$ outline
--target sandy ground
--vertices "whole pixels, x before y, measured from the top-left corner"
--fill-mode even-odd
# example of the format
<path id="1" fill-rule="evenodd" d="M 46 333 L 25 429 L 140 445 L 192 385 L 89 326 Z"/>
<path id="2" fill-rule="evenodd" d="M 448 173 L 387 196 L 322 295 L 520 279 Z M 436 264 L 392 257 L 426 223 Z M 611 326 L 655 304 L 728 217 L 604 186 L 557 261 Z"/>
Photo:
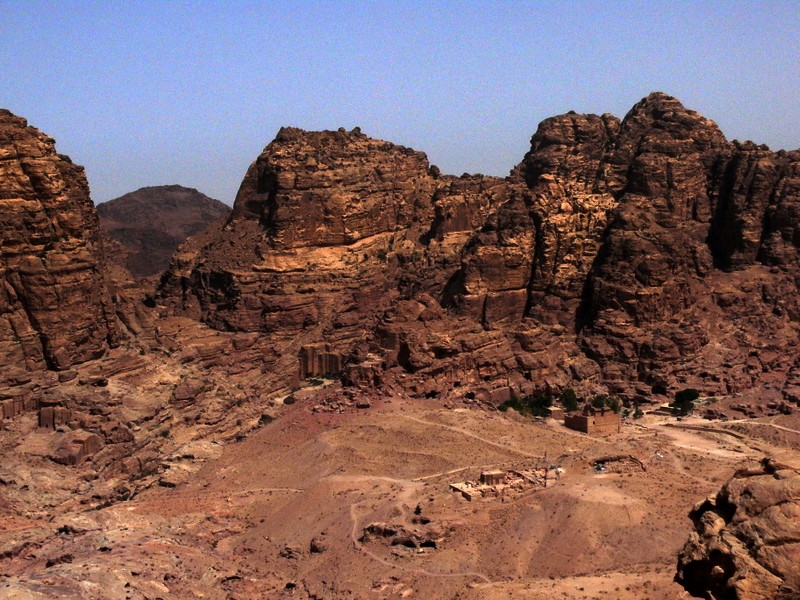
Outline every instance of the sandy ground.
<path id="1" fill-rule="evenodd" d="M 518 415 L 468 409 L 447 409 L 435 403 L 393 398 L 342 414 L 311 413 L 311 401 L 287 406 L 281 416 L 239 442 L 212 448 L 201 468 L 176 487 L 155 486 L 128 500 L 91 513 L 66 516 L 70 523 L 88 523 L 72 541 L 52 538 L 71 559 L 38 573 L 35 561 L 13 560 L 4 563 L 6 581 L 38 583 L 30 588 L 54 593 L 58 577 L 105 581 L 101 591 L 88 587 L 82 597 L 135 598 L 532 598 L 591 598 L 650 599 L 688 597 L 673 580 L 677 554 L 692 529 L 687 511 L 726 481 L 736 468 L 770 454 L 797 461 L 797 451 L 768 436 L 723 430 L 719 423 L 648 416 L 603 439 L 571 431 L 553 421 L 535 421 Z M 469 501 L 449 489 L 449 483 L 477 479 L 485 469 L 538 468 L 555 465 L 563 471 L 557 478 L 552 471 L 546 488 L 534 487 L 504 496 Z M 598 473 L 592 466 L 598 458 L 629 454 L 645 466 Z M 4 519 L 6 533 L 17 527 L 22 537 L 40 530 L 24 519 Z M 364 535 L 372 523 L 388 527 L 401 536 Z M 431 542 L 425 547 L 409 547 L 398 542 L 404 533 Z M 757 427 L 790 433 L 761 423 Z M 794 423 L 774 425 L 793 430 Z"/>

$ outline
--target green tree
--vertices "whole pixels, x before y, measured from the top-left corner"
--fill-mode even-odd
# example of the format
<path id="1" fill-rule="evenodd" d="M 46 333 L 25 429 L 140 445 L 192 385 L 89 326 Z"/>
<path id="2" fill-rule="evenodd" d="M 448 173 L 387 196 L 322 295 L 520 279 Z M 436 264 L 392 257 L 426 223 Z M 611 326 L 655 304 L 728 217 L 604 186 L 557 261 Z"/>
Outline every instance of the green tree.
<path id="1" fill-rule="evenodd" d="M 579 402 L 578 397 L 574 390 L 569 387 L 561 392 L 559 399 L 562 405 L 566 411 L 574 411 L 578 409 Z"/>
<path id="2" fill-rule="evenodd" d="M 673 403 L 671 404 L 672 408 L 682 415 L 686 415 L 692 412 L 694 406 L 694 402 L 699 398 L 700 394 L 698 390 L 691 388 L 687 388 L 676 393 Z"/>
<path id="3" fill-rule="evenodd" d="M 546 416 L 550 413 L 548 409 L 553 405 L 553 398 L 550 394 L 542 393 L 530 395 L 520 399 L 513 398 L 505 402 L 498 407 L 501 411 L 505 411 L 509 409 L 513 409 L 522 414 L 529 414 L 535 416 Z"/>

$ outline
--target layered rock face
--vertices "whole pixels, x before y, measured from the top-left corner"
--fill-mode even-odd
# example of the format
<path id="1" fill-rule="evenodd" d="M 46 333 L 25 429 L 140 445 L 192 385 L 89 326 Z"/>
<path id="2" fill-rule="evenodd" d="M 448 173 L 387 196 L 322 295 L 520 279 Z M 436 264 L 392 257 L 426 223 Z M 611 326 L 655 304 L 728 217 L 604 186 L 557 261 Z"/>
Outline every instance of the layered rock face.
<path id="1" fill-rule="evenodd" d="M 715 495 L 696 506 L 690 515 L 696 526 L 680 555 L 676 580 L 695 596 L 716 598 L 722 600 L 750 600 L 787 599 L 800 597 L 800 477 L 797 471 L 765 459 L 761 468 L 740 471 Z"/>
<path id="2" fill-rule="evenodd" d="M 102 355 L 117 336 L 113 307 L 103 281 L 98 250 L 98 225 L 83 169 L 55 151 L 54 141 L 8 111 L 0 109 L 0 271 L 0 385 L 25 382 L 25 371 L 45 369 L 63 370 L 74 364 Z"/>
<path id="3" fill-rule="evenodd" d="M 110 259 L 115 259 L 135 277 L 145 277 L 158 274 L 168 267 L 173 254 L 188 237 L 200 233 L 213 223 L 228 216 L 230 208 L 222 202 L 210 198 L 194 189 L 175 185 L 142 188 L 97 206 L 101 231 L 120 245 L 119 253 L 111 253 Z"/>
<path id="4" fill-rule="evenodd" d="M 507 393 L 568 387 L 613 391 L 640 401 L 687 385 L 715 394 L 768 386 L 779 393 L 798 354 L 798 153 L 773 152 L 749 143 L 727 142 L 715 124 L 666 95 L 655 92 L 637 104 L 622 121 L 612 116 L 568 114 L 545 120 L 532 138 L 531 150 L 506 179 L 479 176 L 443 177 L 422 154 L 352 132 L 282 130 L 248 171 L 227 224 L 179 253 L 163 281 L 160 300 L 223 330 L 269 333 L 287 370 L 301 375 L 347 372 L 352 381 L 398 385 L 414 394 L 480 393 L 492 402 Z"/>
<path id="5" fill-rule="evenodd" d="M 770 231 L 769 214 L 789 215 L 796 201 L 796 154 L 773 153 L 761 146 L 726 142 L 716 125 L 665 96 L 650 97 L 637 104 L 623 121 L 611 161 L 609 183 L 619 201 L 589 277 L 581 312 L 582 348 L 602 366 L 607 383 L 622 391 L 634 380 L 661 390 L 677 379 L 710 392 L 731 393 L 770 381 L 775 372 L 786 372 L 797 351 L 797 250 L 788 221 L 782 221 L 781 234 Z M 779 247 L 780 260 L 772 248 Z"/>
<path id="6" fill-rule="evenodd" d="M 213 327 L 228 331 L 261 332 L 271 334 L 260 356 L 266 370 L 290 378 L 340 373 L 346 354 L 364 337 L 380 312 L 398 294 L 395 281 L 386 275 L 388 256 L 398 252 L 405 242 L 423 236 L 433 216 L 431 198 L 436 184 L 424 154 L 366 137 L 357 130 L 311 133 L 285 127 L 248 170 L 227 223 L 220 229 L 190 242 L 176 256 L 162 283 L 162 301 L 178 303 L 183 311 L 200 318 Z"/>

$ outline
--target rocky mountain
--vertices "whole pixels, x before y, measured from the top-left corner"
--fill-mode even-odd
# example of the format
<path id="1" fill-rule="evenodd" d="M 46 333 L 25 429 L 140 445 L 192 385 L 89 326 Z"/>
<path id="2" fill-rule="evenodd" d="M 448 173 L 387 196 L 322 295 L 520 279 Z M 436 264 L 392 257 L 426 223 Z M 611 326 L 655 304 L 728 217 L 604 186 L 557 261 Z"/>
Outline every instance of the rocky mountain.
<path id="1" fill-rule="evenodd" d="M 101 356 L 119 340 L 113 305 L 104 280 L 102 260 L 98 244 L 98 224 L 83 168 L 72 163 L 69 158 L 56 152 L 53 140 L 6 110 L 0 110 L 0 312 L 0 384 L 23 384 L 31 379 L 27 372 L 45 369 L 62 371 L 77 363 Z"/>
<path id="2" fill-rule="evenodd" d="M 147 597 L 439 598 L 686 597 L 688 593 L 745 599 L 796 594 L 796 470 L 800 445 L 798 328 L 800 154 L 725 140 L 717 126 L 665 94 L 653 93 L 623 117 L 567 114 L 542 121 L 525 156 L 507 178 L 444 175 L 420 152 L 368 137 L 358 130 L 313 132 L 285 127 L 250 166 L 230 217 L 182 243 L 155 291 L 119 276 L 105 253 L 123 251 L 102 241 L 83 170 L 55 152 L 53 140 L 6 111 L 0 112 L 0 525 L 0 594 L 22 597 L 142 598 Z M 624 400 L 660 402 L 685 386 L 699 389 L 714 421 L 676 419 L 653 410 L 602 439 L 511 411 L 468 410 L 476 404 L 491 408 L 518 395 L 569 388 L 581 393 L 614 392 Z M 766 453 L 781 460 L 742 472 L 685 519 L 688 506 L 711 493 L 736 469 Z M 694 526 L 679 563 L 680 585 L 673 580 L 675 558 Z"/>
<path id="3" fill-rule="evenodd" d="M 492 402 L 520 393 L 567 387 L 616 393 L 643 402 L 691 385 L 711 396 L 759 389 L 772 396 L 791 395 L 794 383 L 786 378 L 798 360 L 798 245 L 800 241 L 800 152 L 773 152 L 761 145 L 726 141 L 716 124 L 660 92 L 638 102 L 625 117 L 568 114 L 544 120 L 531 140 L 531 150 L 507 178 L 441 175 L 422 153 L 367 137 L 358 130 L 318 132 L 284 129 L 249 168 L 228 223 L 177 256 L 160 289 L 160 301 L 219 330 L 264 333 L 280 343 L 288 386 L 293 378 L 334 373 L 348 381 L 402 388 L 413 395 L 471 395 Z"/>
<path id="4" fill-rule="evenodd" d="M 761 469 L 741 469 L 718 493 L 697 505 L 690 514 L 695 528 L 679 557 L 677 579 L 692 595 L 734 600 L 787 599 L 800 598 L 800 471 L 764 458 Z"/>
<path id="5" fill-rule="evenodd" d="M 189 237 L 203 231 L 213 223 L 224 218 L 229 214 L 230 208 L 222 202 L 209 198 L 195 189 L 174 185 L 142 188 L 97 206 L 101 230 L 111 239 L 122 246 L 110 256 L 124 266 L 134 277 L 145 277 L 158 274 L 166 268 L 179 245 Z"/>

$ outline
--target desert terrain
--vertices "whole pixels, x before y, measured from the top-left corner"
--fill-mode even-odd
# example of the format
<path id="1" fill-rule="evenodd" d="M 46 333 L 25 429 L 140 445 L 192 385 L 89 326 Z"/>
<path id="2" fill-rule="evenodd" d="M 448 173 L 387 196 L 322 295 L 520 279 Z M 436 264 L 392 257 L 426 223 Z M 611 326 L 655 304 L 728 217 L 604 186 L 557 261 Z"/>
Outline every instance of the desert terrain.
<path id="1" fill-rule="evenodd" d="M 154 407 L 158 392 L 175 380 L 175 370 L 141 367 L 108 379 L 111 405 L 135 388 L 150 398 L 137 407 L 119 402 L 119 410 L 137 412 L 142 429 L 161 430 L 158 468 L 137 478 L 98 476 L 92 464 L 59 467 L 46 458 L 48 437 L 31 413 L 6 424 L 1 436 L 6 459 L 3 469 L 2 588 L 4 597 L 174 598 L 673 598 L 690 597 L 674 580 L 676 557 L 692 528 L 687 509 L 719 489 L 737 468 L 751 466 L 766 454 L 795 467 L 800 466 L 800 420 L 795 415 L 722 422 L 651 414 L 624 423 L 620 433 L 598 438 L 564 428 L 560 422 L 472 406 L 394 396 L 374 396 L 369 407 L 321 411 L 316 399 L 340 385 L 329 382 L 302 390 L 302 399 L 268 411 L 277 418 L 259 416 L 256 406 L 242 413 L 235 437 L 219 413 L 215 424 L 205 424 L 191 413 L 214 411 L 213 404 L 175 409 L 168 419 Z M 468 501 L 449 484 L 478 478 L 485 470 L 548 468 L 547 483 Z M 25 468 L 7 459 L 27 455 Z"/>
<path id="2" fill-rule="evenodd" d="M 113 599 L 198 598 L 623 598 L 795 599 L 800 591 L 800 358 L 799 349 L 800 154 L 726 139 L 714 122 L 658 91 L 636 103 L 625 117 L 569 113 L 544 120 L 531 139 L 531 149 L 506 177 L 443 175 L 422 152 L 369 137 L 358 128 L 311 132 L 285 126 L 249 167 L 230 215 L 201 232 L 184 231 L 166 270 L 137 280 L 127 264 L 139 242 L 126 250 L 102 233 L 83 168 L 55 151 L 55 141 L 6 110 L 0 116 L 0 597 Z M 582 432 L 565 427 L 565 413 L 613 425 Z M 180 196 L 180 214 L 194 215 L 185 188 L 168 187 Z M 132 206 L 141 218 L 156 209 Z M 676 404 L 689 393 L 694 406 Z"/>

